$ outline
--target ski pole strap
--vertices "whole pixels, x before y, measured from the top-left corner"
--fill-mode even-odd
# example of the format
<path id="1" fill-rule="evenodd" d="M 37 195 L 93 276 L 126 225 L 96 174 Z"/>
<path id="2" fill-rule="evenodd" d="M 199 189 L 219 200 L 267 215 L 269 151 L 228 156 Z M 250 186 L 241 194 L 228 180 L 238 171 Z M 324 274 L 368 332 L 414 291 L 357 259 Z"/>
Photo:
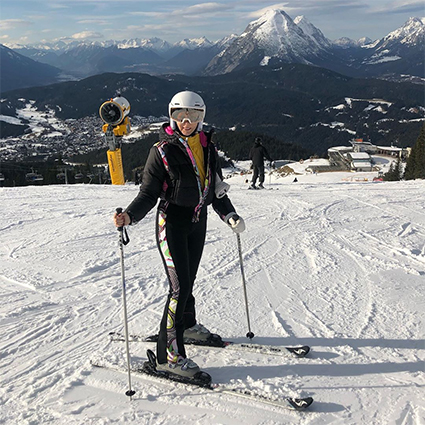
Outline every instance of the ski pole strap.
<path id="1" fill-rule="evenodd" d="M 120 235 L 121 241 L 123 245 L 127 245 L 130 241 L 130 239 L 128 235 L 127 231 L 125 227 L 121 227 L 117 229 L 120 231 Z"/>

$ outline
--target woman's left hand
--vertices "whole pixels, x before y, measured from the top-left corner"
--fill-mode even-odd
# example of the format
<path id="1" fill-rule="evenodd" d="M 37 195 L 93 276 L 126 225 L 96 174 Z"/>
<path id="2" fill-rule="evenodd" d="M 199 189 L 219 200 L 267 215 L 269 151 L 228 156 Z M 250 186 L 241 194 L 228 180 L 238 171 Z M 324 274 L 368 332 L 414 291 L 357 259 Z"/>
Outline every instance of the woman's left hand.
<path id="1" fill-rule="evenodd" d="M 242 217 L 235 213 L 232 214 L 227 220 L 227 222 L 235 233 L 242 233 L 245 229 L 245 223 Z"/>

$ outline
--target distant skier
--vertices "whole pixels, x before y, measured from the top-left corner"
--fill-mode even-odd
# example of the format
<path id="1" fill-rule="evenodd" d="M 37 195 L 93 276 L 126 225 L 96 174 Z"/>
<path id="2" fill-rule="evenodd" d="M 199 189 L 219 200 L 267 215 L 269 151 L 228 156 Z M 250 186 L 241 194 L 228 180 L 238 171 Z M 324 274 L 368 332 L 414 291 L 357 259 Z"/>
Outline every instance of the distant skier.
<path id="1" fill-rule="evenodd" d="M 253 166 L 253 175 L 251 184 L 250 189 L 257 189 L 256 184 L 257 179 L 259 179 L 259 184 L 258 188 L 262 189 L 264 188 L 263 184 L 265 179 L 264 162 L 265 158 L 271 162 L 272 160 L 266 149 L 262 144 L 261 138 L 257 137 L 252 148 L 251 148 L 249 156 L 252 162 Z"/>
<path id="2" fill-rule="evenodd" d="M 184 338 L 207 340 L 212 334 L 196 320 L 195 301 L 192 290 L 204 247 L 207 225 L 207 206 L 211 204 L 220 217 L 236 234 L 245 230 L 244 220 L 236 214 L 235 209 L 227 195 L 218 194 L 218 183 L 222 176 L 217 151 L 211 140 L 212 132 L 204 133 L 202 129 L 206 108 L 204 101 L 197 93 L 184 91 L 174 95 L 169 104 L 170 123 L 164 124 L 160 130 L 159 141 L 151 149 L 144 169 L 142 182 L 139 193 L 123 213 L 113 215 L 116 227 L 137 223 L 159 202 L 156 217 L 156 232 L 158 248 L 163 261 L 169 284 L 169 292 L 162 318 L 157 346 L 157 370 L 173 373 L 191 379 L 200 369 L 196 363 L 187 358 L 184 345 Z"/>

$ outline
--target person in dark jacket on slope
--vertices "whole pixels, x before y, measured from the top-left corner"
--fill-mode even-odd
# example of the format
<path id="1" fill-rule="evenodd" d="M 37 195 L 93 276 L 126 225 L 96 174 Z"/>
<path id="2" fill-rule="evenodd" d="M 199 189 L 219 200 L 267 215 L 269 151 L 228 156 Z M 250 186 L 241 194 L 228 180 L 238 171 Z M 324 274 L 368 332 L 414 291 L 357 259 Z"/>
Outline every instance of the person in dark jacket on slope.
<path id="1" fill-rule="evenodd" d="M 251 184 L 250 189 L 258 189 L 255 185 L 258 177 L 259 179 L 259 188 L 263 189 L 264 188 L 263 184 L 265 179 L 264 162 L 265 158 L 271 162 L 272 160 L 265 147 L 261 144 L 261 139 L 257 137 L 253 146 L 250 151 L 249 157 L 252 162 L 253 168 L 253 175 Z"/>
<path id="2" fill-rule="evenodd" d="M 186 356 L 183 338 L 207 339 L 211 334 L 205 327 L 197 322 L 195 311 L 195 300 L 192 292 L 205 241 L 207 222 L 207 206 L 211 204 L 222 220 L 231 227 L 234 232 L 239 233 L 245 229 L 244 221 L 236 212 L 234 207 L 227 195 L 219 192 L 222 176 L 217 151 L 211 140 L 212 133 L 203 133 L 202 128 L 206 109 L 203 99 L 195 92 L 185 91 L 176 94 L 169 103 L 169 111 L 170 123 L 164 124 L 159 133 L 159 141 L 151 149 L 144 169 L 142 182 L 139 193 L 122 214 L 114 214 L 114 220 L 117 227 L 136 224 L 154 207 L 160 197 L 156 217 L 157 242 L 169 283 L 169 291 L 160 327 L 157 349 L 157 369 L 191 378 L 200 370 L 197 364 Z"/>

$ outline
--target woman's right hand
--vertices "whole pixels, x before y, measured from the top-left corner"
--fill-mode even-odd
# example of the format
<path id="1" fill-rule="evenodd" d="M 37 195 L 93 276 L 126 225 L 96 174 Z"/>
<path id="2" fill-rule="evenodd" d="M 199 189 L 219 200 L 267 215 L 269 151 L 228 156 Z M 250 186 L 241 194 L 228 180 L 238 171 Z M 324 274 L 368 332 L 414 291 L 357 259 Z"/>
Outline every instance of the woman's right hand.
<path id="1" fill-rule="evenodd" d="M 121 227 L 126 226 L 130 224 L 131 220 L 129 216 L 126 212 L 121 212 L 123 213 L 115 213 L 113 217 L 114 222 L 116 227 Z"/>

